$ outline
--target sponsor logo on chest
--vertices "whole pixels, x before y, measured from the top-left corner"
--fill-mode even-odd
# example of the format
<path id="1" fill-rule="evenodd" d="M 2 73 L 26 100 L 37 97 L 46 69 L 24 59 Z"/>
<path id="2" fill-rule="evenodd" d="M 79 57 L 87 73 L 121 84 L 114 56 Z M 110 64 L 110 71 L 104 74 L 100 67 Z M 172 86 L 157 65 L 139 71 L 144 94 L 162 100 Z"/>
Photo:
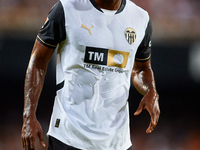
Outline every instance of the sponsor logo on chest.
<path id="1" fill-rule="evenodd" d="M 101 65 L 117 67 L 122 68 L 126 68 L 127 63 L 129 55 L 129 52 L 127 52 L 115 50 L 100 48 L 90 47 L 86 47 L 85 55 L 84 60 L 85 63 L 88 63 Z"/>

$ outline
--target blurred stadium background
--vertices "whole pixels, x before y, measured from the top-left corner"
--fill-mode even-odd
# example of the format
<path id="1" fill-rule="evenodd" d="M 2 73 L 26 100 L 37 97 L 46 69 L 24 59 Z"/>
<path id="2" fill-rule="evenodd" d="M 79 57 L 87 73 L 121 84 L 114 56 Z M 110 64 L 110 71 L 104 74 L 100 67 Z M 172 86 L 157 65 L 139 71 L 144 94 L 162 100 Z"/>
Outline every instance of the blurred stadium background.
<path id="1" fill-rule="evenodd" d="M 135 117 L 132 115 L 131 120 L 131 127 L 133 146 L 134 150 L 200 150 L 200 54 L 200 0 L 132 0 L 137 4 L 148 11 L 151 17 L 153 24 L 153 39 L 152 62 L 152 67 L 154 71 L 156 82 L 158 92 L 160 96 L 160 102 L 161 114 L 159 123 L 155 130 L 152 134 L 146 134 L 145 131 L 149 124 L 150 119 L 148 114 L 145 110 L 141 115 Z M 22 150 L 20 135 L 22 123 L 23 99 L 23 89 L 25 74 L 34 41 L 38 31 L 43 24 L 49 11 L 57 0 L 0 0 L 0 102 L 0 150 Z M 49 121 L 55 94 L 55 58 L 54 56 L 49 65 L 43 92 L 41 96 L 37 112 L 38 119 L 43 126 L 44 136 L 47 131 Z M 132 85 L 130 92 L 130 114 L 134 113 L 142 96 L 138 93 Z M 38 150 L 45 150 L 38 146 Z"/>

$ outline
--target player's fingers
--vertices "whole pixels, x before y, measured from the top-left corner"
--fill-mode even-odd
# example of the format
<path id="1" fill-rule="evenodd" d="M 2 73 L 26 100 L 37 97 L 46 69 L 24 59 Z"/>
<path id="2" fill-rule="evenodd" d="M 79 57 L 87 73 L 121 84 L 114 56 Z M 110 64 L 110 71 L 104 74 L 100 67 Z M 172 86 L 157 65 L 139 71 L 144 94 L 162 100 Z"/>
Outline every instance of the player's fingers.
<path id="1" fill-rule="evenodd" d="M 156 125 L 154 123 L 153 125 L 151 121 L 149 125 L 149 126 L 146 131 L 146 133 L 151 133 L 154 129 Z"/>
<path id="2" fill-rule="evenodd" d="M 30 150 L 30 142 L 29 138 L 25 138 L 25 148 L 24 146 L 25 150 Z"/>
<path id="3" fill-rule="evenodd" d="M 43 138 L 43 134 L 44 133 L 40 132 L 38 134 L 40 144 L 42 147 L 46 147 L 46 145 Z"/>
<path id="4" fill-rule="evenodd" d="M 159 119 L 160 112 L 159 111 L 153 112 L 151 112 L 149 111 L 151 117 L 151 121 L 148 128 L 147 127 L 146 133 L 151 133 L 153 131 L 157 124 Z"/>
<path id="5" fill-rule="evenodd" d="M 25 142 L 23 136 L 21 139 L 23 148 L 25 148 Z"/>
<path id="6" fill-rule="evenodd" d="M 156 117 L 157 119 L 156 114 L 157 113 L 152 113 L 154 114 L 151 114 L 151 123 L 154 127 L 155 125 L 156 127 L 157 121 Z"/>
<path id="7" fill-rule="evenodd" d="M 151 133 L 155 128 L 158 122 L 158 116 L 156 112 L 151 112 L 150 111 L 151 121 L 147 130 L 146 129 L 146 133 Z"/>
<path id="8" fill-rule="evenodd" d="M 30 148 L 31 150 L 35 150 L 36 148 L 36 139 L 33 137 L 31 137 L 30 140 Z"/>
<path id="9" fill-rule="evenodd" d="M 136 117 L 138 115 L 142 112 L 143 108 L 143 104 L 141 103 L 140 103 L 135 113 L 134 114 Z"/>
<path id="10" fill-rule="evenodd" d="M 28 145 L 27 138 L 22 134 L 21 138 L 22 142 L 22 145 L 25 150 L 28 149 Z"/>

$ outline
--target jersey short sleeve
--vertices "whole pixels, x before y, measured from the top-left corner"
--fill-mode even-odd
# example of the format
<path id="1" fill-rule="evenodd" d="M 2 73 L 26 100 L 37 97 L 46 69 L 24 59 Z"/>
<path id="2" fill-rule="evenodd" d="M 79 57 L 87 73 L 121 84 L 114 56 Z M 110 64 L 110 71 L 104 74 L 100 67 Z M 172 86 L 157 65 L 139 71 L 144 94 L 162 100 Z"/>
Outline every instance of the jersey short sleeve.
<path id="1" fill-rule="evenodd" d="M 152 30 L 152 26 L 151 21 L 149 21 L 145 32 L 145 35 L 141 43 L 138 48 L 136 53 L 135 60 L 138 61 L 142 62 L 147 61 L 150 59 L 151 55 L 151 42 Z"/>
<path id="2" fill-rule="evenodd" d="M 64 12 L 63 7 L 60 1 L 58 1 L 53 7 L 49 13 L 48 12 L 48 16 L 44 24 L 40 30 L 37 36 L 37 40 L 45 46 L 51 48 L 55 49 L 57 45 L 57 44 L 66 39 L 65 21 Z"/>

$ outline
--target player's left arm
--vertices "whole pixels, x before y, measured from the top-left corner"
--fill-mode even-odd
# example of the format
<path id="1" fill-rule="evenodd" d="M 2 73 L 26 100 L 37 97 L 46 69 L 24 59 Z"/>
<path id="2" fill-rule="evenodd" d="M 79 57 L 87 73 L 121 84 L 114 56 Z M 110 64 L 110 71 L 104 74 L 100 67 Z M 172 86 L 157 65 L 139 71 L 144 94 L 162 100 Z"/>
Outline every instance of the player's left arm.
<path id="1" fill-rule="evenodd" d="M 143 111 L 141 110 L 146 109 L 149 113 L 151 117 L 151 121 L 149 126 L 147 130 L 146 131 L 147 133 L 151 133 L 152 131 L 156 126 L 157 125 L 160 113 L 159 105 L 158 100 L 159 100 L 159 96 L 156 90 L 155 82 L 154 77 L 153 70 L 152 72 L 150 57 L 151 59 L 151 45 L 152 27 L 151 20 L 149 20 L 145 33 L 145 35 L 138 49 L 135 57 L 135 61 L 132 72 L 132 80 L 134 85 L 140 94 L 144 95 L 144 96 L 139 105 L 139 106 L 134 115 L 138 115 Z"/>
<path id="2" fill-rule="evenodd" d="M 159 104 L 158 99 L 159 101 L 159 96 L 156 90 L 154 75 L 151 66 L 150 60 L 143 62 L 135 61 L 135 63 L 132 72 L 132 80 L 134 84 L 134 85 L 140 94 L 144 95 L 144 96 L 141 101 L 138 108 L 134 114 L 134 115 L 138 115 L 143 111 L 141 110 L 146 109 L 149 113 L 151 117 L 151 121 L 147 130 L 146 129 L 146 133 L 151 133 L 156 126 L 158 122 L 160 113 Z"/>

